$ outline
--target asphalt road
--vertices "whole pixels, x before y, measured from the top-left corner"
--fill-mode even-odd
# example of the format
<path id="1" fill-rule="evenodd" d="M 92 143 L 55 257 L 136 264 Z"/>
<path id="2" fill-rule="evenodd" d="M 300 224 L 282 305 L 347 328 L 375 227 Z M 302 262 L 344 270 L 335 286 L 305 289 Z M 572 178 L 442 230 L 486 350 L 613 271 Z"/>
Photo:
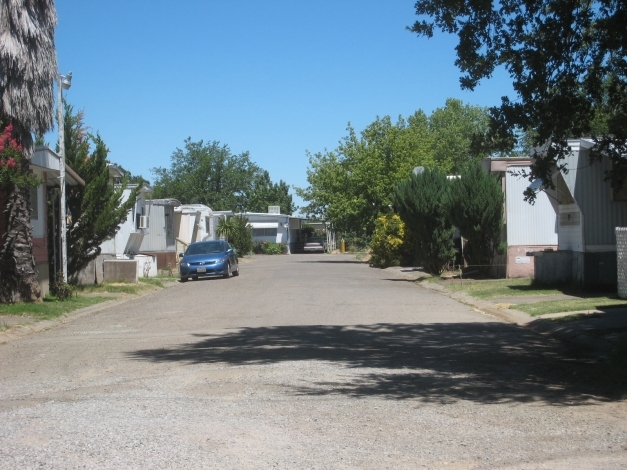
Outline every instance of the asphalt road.
<path id="1" fill-rule="evenodd" d="M 347 255 L 259 256 L 241 266 L 241 276 L 180 284 L 0 346 L 0 468 L 513 468 L 627 468 L 627 405 L 606 382 L 602 366 L 593 359 L 577 356 L 552 339 L 494 319 L 438 293 L 410 283 L 395 271 L 373 269 Z"/>

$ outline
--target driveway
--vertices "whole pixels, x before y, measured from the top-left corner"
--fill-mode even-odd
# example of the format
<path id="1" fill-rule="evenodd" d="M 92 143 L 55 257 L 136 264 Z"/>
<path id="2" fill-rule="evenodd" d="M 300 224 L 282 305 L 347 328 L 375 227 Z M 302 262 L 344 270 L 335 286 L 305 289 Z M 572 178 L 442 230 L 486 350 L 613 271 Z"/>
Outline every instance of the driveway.
<path id="1" fill-rule="evenodd" d="M 554 340 L 485 315 L 436 292 L 419 287 L 389 270 L 372 269 L 349 255 L 260 256 L 242 265 L 239 278 L 190 281 L 0 346 L 0 468 L 377 468 L 625 468 L 627 464 L 627 408 L 595 359 L 575 356 Z"/>

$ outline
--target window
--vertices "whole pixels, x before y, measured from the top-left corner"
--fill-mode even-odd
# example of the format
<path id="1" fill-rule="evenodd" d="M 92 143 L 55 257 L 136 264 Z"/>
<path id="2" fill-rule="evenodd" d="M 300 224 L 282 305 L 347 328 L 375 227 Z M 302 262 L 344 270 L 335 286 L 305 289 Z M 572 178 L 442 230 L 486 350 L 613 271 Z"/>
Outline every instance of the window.
<path id="1" fill-rule="evenodd" d="M 277 235 L 277 228 L 253 228 L 253 237 L 276 237 Z"/>
<path id="2" fill-rule="evenodd" d="M 30 201 L 32 210 L 31 213 L 30 218 L 33 219 L 38 219 L 38 187 L 31 187 L 30 190 Z"/>

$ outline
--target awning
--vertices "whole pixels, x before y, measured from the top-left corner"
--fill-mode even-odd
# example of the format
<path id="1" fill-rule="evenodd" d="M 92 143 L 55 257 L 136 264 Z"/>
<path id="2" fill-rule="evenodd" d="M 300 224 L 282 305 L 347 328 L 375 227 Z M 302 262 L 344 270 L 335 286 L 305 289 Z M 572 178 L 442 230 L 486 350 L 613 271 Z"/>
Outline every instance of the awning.
<path id="1" fill-rule="evenodd" d="M 32 167 L 36 167 L 48 173 L 49 175 L 47 186 L 59 186 L 60 170 L 60 157 L 48 147 L 42 146 L 37 146 L 28 164 Z M 78 185 L 85 186 L 85 181 L 81 178 L 66 164 L 65 169 L 66 183 L 69 185 L 74 186 Z"/>
<path id="2" fill-rule="evenodd" d="M 278 222 L 268 223 L 250 222 L 247 224 L 253 228 L 278 228 Z"/>

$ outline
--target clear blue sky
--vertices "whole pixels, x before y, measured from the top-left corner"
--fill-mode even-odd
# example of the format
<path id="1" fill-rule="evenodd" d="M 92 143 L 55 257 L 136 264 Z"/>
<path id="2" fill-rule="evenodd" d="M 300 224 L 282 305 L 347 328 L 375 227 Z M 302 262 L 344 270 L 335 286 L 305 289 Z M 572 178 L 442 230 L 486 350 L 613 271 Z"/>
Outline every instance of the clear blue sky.
<path id="1" fill-rule="evenodd" d="M 428 113 L 444 105 L 447 96 L 461 99 L 466 103 L 483 106 L 500 104 L 500 96 L 511 93 L 510 81 L 502 74 L 481 84 L 473 93 L 459 90 L 459 71 L 454 67 L 456 37 L 439 34 L 430 41 L 404 30 L 416 20 L 412 0 L 321 0 L 314 2 L 279 0 L 187 0 L 167 1 L 109 0 L 105 2 L 70 0 L 56 1 L 58 19 L 56 46 L 60 73 L 73 72 L 73 83 L 65 98 L 78 110 L 84 109 L 86 124 L 101 134 L 111 151 L 110 160 L 152 181 L 151 167 L 169 167 L 171 154 L 190 136 L 193 140 L 218 141 L 228 144 L 233 153 L 249 151 L 253 161 L 270 172 L 273 181 L 283 180 L 291 185 L 306 186 L 307 150 L 314 152 L 335 148 L 350 122 L 359 131 L 378 116 L 408 116 L 420 108 Z M 46 137 L 53 146 L 56 141 L 54 132 Z"/>

